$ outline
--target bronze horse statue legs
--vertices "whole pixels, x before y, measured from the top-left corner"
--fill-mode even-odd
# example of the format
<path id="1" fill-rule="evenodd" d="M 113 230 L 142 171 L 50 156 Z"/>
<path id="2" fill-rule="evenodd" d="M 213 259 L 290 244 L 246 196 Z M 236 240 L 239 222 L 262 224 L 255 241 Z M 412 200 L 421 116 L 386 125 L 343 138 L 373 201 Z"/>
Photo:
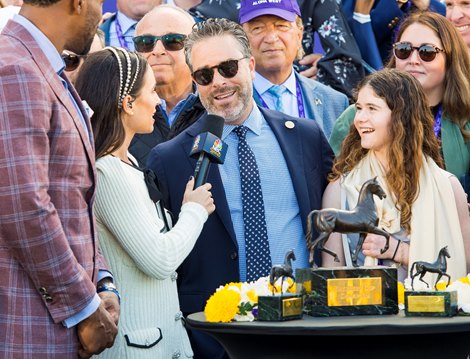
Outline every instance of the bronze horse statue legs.
<path id="1" fill-rule="evenodd" d="M 439 274 L 435 283 L 435 288 L 439 281 L 443 276 L 447 277 L 449 286 L 450 280 L 450 276 L 446 273 L 447 267 L 447 259 L 445 258 L 450 258 L 450 255 L 446 246 L 440 249 L 438 257 L 436 261 L 432 263 L 421 261 L 414 262 L 411 267 L 410 273 L 412 284 L 412 289 L 414 289 L 413 284 L 414 278 L 420 275 L 419 280 L 420 281 L 426 284 L 429 289 L 429 285 L 423 278 L 427 272 Z M 416 270 L 415 274 L 413 272 Z"/>
<path id="2" fill-rule="evenodd" d="M 357 261 L 358 255 L 362 248 L 365 238 L 367 235 L 369 233 L 380 235 L 384 236 L 386 239 L 386 243 L 385 247 L 381 250 L 381 254 L 388 250 L 389 246 L 389 237 L 390 237 L 389 233 L 377 227 L 372 227 L 369 232 L 363 233 L 365 232 L 360 233 L 358 242 L 355 250 L 351 257 L 352 262 L 354 267 L 358 267 Z"/>
<path id="3" fill-rule="evenodd" d="M 334 257 L 334 261 L 339 263 L 340 262 L 339 258 L 337 254 L 331 250 L 325 247 L 325 244 L 327 241 L 331 232 L 322 232 L 311 246 L 310 245 L 309 252 L 310 250 L 309 262 L 314 268 L 317 267 L 314 261 L 313 254 L 314 256 L 314 250 L 317 245 L 319 250 L 328 254 Z"/>

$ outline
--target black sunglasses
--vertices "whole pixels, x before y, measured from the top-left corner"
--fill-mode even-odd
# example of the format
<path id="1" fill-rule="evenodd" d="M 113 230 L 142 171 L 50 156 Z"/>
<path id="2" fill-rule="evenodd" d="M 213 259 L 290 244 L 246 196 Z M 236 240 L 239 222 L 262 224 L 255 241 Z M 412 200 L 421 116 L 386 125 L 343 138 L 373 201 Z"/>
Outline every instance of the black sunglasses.
<path id="1" fill-rule="evenodd" d="M 426 62 L 431 62 L 436 58 L 437 54 L 441 52 L 445 52 L 444 50 L 437 47 L 431 44 L 424 44 L 418 47 L 413 45 L 409 42 L 398 42 L 393 45 L 394 55 L 399 59 L 404 60 L 410 57 L 413 51 L 417 49 L 420 59 Z"/>
<path id="2" fill-rule="evenodd" d="M 187 36 L 182 34 L 170 33 L 162 36 L 145 35 L 134 37 L 133 39 L 135 46 L 137 52 L 147 53 L 153 50 L 158 40 L 161 40 L 163 45 L 166 50 L 171 51 L 177 51 L 183 49 L 185 40 Z"/>
<path id="3" fill-rule="evenodd" d="M 210 67 L 206 67 L 193 72 L 192 75 L 196 83 L 202 86 L 206 86 L 210 84 L 213 80 L 214 74 L 214 69 L 218 70 L 219 74 L 225 78 L 233 78 L 238 72 L 238 62 L 249 57 L 243 57 L 243 58 L 236 60 L 233 59 L 221 62 L 217 65 Z"/>
<path id="4" fill-rule="evenodd" d="M 86 59 L 87 55 L 78 55 L 74 53 L 66 51 L 64 51 L 61 55 L 62 58 L 65 64 L 65 71 L 70 72 L 75 70 L 79 67 L 81 59 Z"/>

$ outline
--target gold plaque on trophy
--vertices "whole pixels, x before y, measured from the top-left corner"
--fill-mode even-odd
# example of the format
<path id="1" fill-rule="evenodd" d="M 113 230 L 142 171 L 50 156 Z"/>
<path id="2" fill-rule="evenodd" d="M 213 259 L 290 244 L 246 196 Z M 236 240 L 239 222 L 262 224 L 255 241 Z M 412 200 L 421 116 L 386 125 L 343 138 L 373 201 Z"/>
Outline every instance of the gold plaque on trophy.
<path id="1" fill-rule="evenodd" d="M 408 296 L 408 312 L 445 312 L 445 300 L 444 296 L 434 296 L 421 295 L 417 296 Z"/>
<path id="2" fill-rule="evenodd" d="M 297 316 L 301 316 L 302 314 L 302 298 L 300 297 L 294 297 L 296 298 L 291 298 L 283 299 L 282 302 L 282 313 L 284 317 Z"/>
<path id="3" fill-rule="evenodd" d="M 350 306 L 373 305 L 380 305 L 383 303 L 382 278 L 378 277 L 371 277 L 367 278 L 352 278 L 330 279 L 327 280 L 327 290 L 328 306 Z"/>

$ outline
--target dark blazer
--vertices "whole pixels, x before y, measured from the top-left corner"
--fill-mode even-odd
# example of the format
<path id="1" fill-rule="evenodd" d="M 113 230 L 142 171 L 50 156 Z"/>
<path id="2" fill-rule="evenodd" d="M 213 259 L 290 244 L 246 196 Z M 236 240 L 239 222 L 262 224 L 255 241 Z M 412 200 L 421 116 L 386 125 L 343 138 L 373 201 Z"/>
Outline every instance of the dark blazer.
<path id="1" fill-rule="evenodd" d="M 207 181 L 212 184 L 212 191 L 216 209 L 206 223 L 194 249 L 178 269 L 178 288 L 181 309 L 185 315 L 203 310 L 207 300 L 217 287 L 226 283 L 239 281 L 238 247 L 223 185 L 218 167 L 212 165 Z M 279 112 L 261 108 L 262 113 L 277 139 L 281 148 L 289 170 L 300 209 L 303 227 L 306 232 L 306 216 L 312 210 L 321 208 L 322 195 L 327 183 L 326 177 L 331 169 L 333 154 L 325 136 L 315 121 L 291 117 Z M 189 177 L 193 175 L 196 161 L 188 156 L 196 136 L 202 132 L 203 122 L 198 121 L 173 139 L 154 148 L 149 155 L 148 167 L 155 171 L 166 194 L 166 206 L 177 216 L 180 210 L 185 186 Z M 198 331 L 188 330 L 196 358 L 226 358 L 222 347 L 211 338 Z M 293 128 L 286 127 L 287 120 L 295 123 Z M 318 264 L 320 259 L 317 254 L 316 259 Z"/>
<path id="2" fill-rule="evenodd" d="M 193 250 L 178 270 L 178 282 L 181 308 L 183 312 L 190 313 L 203 310 L 206 301 L 218 286 L 233 281 L 239 281 L 238 250 L 230 214 L 221 177 L 217 166 L 212 165 L 207 181 L 213 185 L 212 193 L 216 206 L 216 212 L 210 216 Z M 322 131 L 314 121 L 295 118 L 271 110 L 261 109 L 262 113 L 278 140 L 291 175 L 301 214 L 304 230 L 306 232 L 306 216 L 312 209 L 321 209 L 321 198 L 327 183 L 326 177 L 331 168 L 333 153 Z M 148 166 L 157 173 L 160 182 L 169 195 L 166 200 L 167 207 L 177 216 L 180 210 L 185 186 L 189 177 L 193 174 L 196 161 L 188 156 L 196 136 L 202 132 L 202 122 L 198 121 L 172 140 L 159 145 L 150 152 Z M 295 126 L 291 130 L 285 126 L 285 121 L 292 121 Z"/>

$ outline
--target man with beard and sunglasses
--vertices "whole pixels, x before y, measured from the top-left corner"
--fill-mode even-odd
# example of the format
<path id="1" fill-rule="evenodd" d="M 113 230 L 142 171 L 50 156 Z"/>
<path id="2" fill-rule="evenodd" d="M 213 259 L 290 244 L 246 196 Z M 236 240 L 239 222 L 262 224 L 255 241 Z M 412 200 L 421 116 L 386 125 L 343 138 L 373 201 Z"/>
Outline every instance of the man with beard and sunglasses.
<path id="1" fill-rule="evenodd" d="M 161 100 L 154 116 L 155 120 L 153 133 L 147 134 L 139 134 L 135 135 L 129 148 L 131 153 L 142 165 L 146 164 L 148 155 L 154 146 L 175 136 L 197 120 L 205 110 L 198 97 L 195 86 L 192 81 L 190 70 L 185 61 L 183 48 L 186 37 L 190 33 L 195 22 L 189 14 L 180 8 L 169 5 L 161 5 L 156 7 L 142 18 L 136 29 L 136 36 L 133 40 L 137 51 L 146 58 L 152 69 L 156 80 L 156 90 Z"/>
<path id="2" fill-rule="evenodd" d="M 294 117 L 257 106 L 252 96 L 255 65 L 247 36 L 240 25 L 226 19 L 209 19 L 196 27 L 185 42 L 185 55 L 202 102 L 208 113 L 220 116 L 225 120 L 222 137 L 229 148 L 223 165 L 211 168 L 207 179 L 212 185 L 216 211 L 209 218 L 193 250 L 178 270 L 179 297 L 182 311 L 187 314 L 203 310 L 207 299 L 219 286 L 230 282 L 251 281 L 268 275 L 272 264 L 282 263 L 287 251 L 294 248 L 297 259 L 293 267 L 308 267 L 308 254 L 304 238 L 307 214 L 312 210 L 321 208 L 321 197 L 327 183 L 327 175 L 331 168 L 333 153 L 319 125 L 313 121 Z M 149 167 L 156 172 L 160 181 L 169 194 L 166 202 L 175 215 L 179 214 L 182 196 L 181 185 L 194 171 L 196 162 L 188 157 L 197 136 L 204 131 L 204 123 L 201 119 L 173 139 L 156 147 L 149 155 Z M 189 334 L 196 358 L 221 358 L 225 355 L 221 346 L 202 332 L 190 330 Z"/>
<path id="3" fill-rule="evenodd" d="M 0 36 L 0 224 L 0 358 L 88 358 L 112 345 L 117 332 L 119 312 L 118 296 L 98 247 L 93 212 L 96 172 L 94 167 L 95 157 L 91 125 L 79 98 L 63 71 L 65 66 L 60 54 L 66 48 L 80 55 L 88 52 L 101 17 L 102 0 L 25 0 L 19 14 L 7 23 Z"/>

